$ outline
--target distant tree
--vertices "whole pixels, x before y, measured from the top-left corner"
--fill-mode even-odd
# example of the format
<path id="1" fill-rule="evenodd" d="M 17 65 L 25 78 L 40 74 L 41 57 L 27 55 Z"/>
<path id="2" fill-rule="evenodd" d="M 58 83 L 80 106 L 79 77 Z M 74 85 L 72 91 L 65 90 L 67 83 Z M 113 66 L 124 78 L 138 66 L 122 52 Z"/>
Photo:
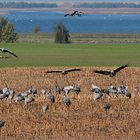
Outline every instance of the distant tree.
<path id="1" fill-rule="evenodd" d="M 70 35 L 68 29 L 62 24 L 64 23 L 57 23 L 54 28 L 55 32 L 55 43 L 70 43 Z"/>
<path id="2" fill-rule="evenodd" d="M 32 3 L 28 2 L 0 2 L 0 8 L 57 8 L 58 7 L 57 3 L 53 3 L 39 2 L 35 3 L 37 2 L 30 2 Z"/>
<path id="3" fill-rule="evenodd" d="M 33 32 L 35 33 L 39 33 L 41 31 L 40 26 L 35 26 Z"/>
<path id="4" fill-rule="evenodd" d="M 1 41 L 6 42 L 13 42 L 17 41 L 18 37 L 17 38 L 17 33 L 15 33 L 15 31 L 14 27 L 12 23 L 6 19 L 5 19 L 2 17 L 0 17 L 0 42 L 3 42 Z"/>
<path id="5" fill-rule="evenodd" d="M 2 40 L 2 29 L 0 27 L 0 43 Z"/>
<path id="6" fill-rule="evenodd" d="M 2 18 L 4 17 L 0 17 L 0 43 L 2 40 L 2 33 L 3 29 L 6 25 L 8 21 L 9 20 Z"/>

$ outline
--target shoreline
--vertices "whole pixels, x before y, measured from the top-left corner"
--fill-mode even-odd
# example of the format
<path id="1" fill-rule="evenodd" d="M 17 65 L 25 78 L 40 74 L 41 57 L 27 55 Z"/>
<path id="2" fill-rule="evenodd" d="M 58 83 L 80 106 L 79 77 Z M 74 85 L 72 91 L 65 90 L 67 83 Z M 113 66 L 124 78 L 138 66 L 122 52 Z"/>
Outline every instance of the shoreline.
<path id="1" fill-rule="evenodd" d="M 1 8 L 0 11 L 0 15 L 3 15 L 11 13 L 10 11 L 46 11 L 50 12 L 57 11 L 61 11 L 65 13 L 72 12 L 76 10 L 78 10 L 83 12 L 87 14 L 140 14 L 140 8 L 73 8 L 71 7 L 67 8 L 69 7 L 63 8 L 65 7 L 59 7 L 57 8 Z"/>
<path id="2" fill-rule="evenodd" d="M 0 11 L 0 16 L 3 15 L 9 14 L 9 12 L 4 12 Z"/>

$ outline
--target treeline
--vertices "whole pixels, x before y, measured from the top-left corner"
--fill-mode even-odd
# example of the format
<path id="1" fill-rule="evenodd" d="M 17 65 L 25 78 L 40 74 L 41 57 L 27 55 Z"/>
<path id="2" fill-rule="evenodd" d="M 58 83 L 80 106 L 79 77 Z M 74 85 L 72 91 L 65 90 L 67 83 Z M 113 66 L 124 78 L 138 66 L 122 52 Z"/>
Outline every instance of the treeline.
<path id="1" fill-rule="evenodd" d="M 55 3 L 35 3 L 21 2 L 0 2 L 0 8 L 56 8 L 57 6 L 57 4 Z"/>
<path id="2" fill-rule="evenodd" d="M 93 2 L 93 3 L 86 2 L 84 3 L 78 3 L 73 5 L 73 7 L 78 8 L 140 8 L 140 4 L 133 3 L 115 2 L 96 2 L 98 3 Z M 33 3 L 25 2 L 0 2 L 0 8 L 56 8 L 58 7 L 57 3 L 42 3 L 44 2 L 37 3 L 33 2 L 35 3 L 31 2 Z"/>
<path id="3" fill-rule="evenodd" d="M 123 3 L 119 2 L 121 3 L 117 2 L 118 3 L 112 2 L 102 2 L 98 3 L 80 3 L 73 5 L 73 7 L 78 8 L 140 8 L 140 4 L 132 3 Z"/>

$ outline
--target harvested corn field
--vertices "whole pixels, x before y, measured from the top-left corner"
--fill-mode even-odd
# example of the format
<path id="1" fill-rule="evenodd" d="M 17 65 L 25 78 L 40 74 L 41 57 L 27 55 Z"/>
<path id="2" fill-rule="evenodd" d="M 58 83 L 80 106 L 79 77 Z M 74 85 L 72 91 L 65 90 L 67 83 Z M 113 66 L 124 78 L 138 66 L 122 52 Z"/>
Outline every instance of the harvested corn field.
<path id="1" fill-rule="evenodd" d="M 18 140 L 36 139 L 36 140 L 40 139 L 44 140 L 49 139 L 70 139 L 74 140 L 81 139 L 111 139 L 126 139 L 130 140 L 135 139 L 140 139 L 140 91 L 137 89 L 140 88 L 140 68 L 133 67 L 129 67 L 123 70 L 116 75 L 116 77 L 112 77 L 96 74 L 92 71 L 103 69 L 114 69 L 110 67 L 81 67 L 81 72 L 73 72 L 66 75 L 59 74 L 55 73 L 45 74 L 49 70 L 53 70 L 64 69 L 67 67 L 46 67 L 36 68 L 32 67 L 30 68 L 6 68 L 0 69 L 0 88 L 2 89 L 7 86 L 15 90 L 15 96 L 20 93 L 32 86 L 37 89 L 38 94 L 35 98 L 35 101 L 25 106 L 23 101 L 19 102 L 15 102 L 14 98 L 10 104 L 6 99 L 0 100 L 0 120 L 5 120 L 6 122 L 4 126 L 0 128 L 0 139 L 5 140 L 11 140 L 20 139 Z M 125 96 L 120 95 L 116 96 L 110 96 L 106 95 L 102 98 L 98 100 L 94 101 L 93 99 L 93 95 L 89 81 L 98 86 L 105 89 L 111 84 L 118 87 L 123 83 L 128 86 L 128 89 L 132 96 L 130 99 Z M 72 92 L 71 91 L 68 95 L 71 101 L 71 106 L 65 106 L 63 102 L 63 98 L 64 94 L 62 92 L 61 94 L 55 93 L 55 85 L 57 84 L 61 87 L 68 85 L 73 85 L 79 83 L 81 88 L 81 92 L 78 95 Z M 50 91 L 55 97 L 55 103 L 50 102 L 46 94 L 39 93 L 41 90 L 46 88 L 50 89 Z M 109 103 L 111 106 L 109 111 L 107 113 L 104 109 L 104 104 Z M 47 103 L 49 108 L 45 114 L 42 110 L 42 106 Z"/>

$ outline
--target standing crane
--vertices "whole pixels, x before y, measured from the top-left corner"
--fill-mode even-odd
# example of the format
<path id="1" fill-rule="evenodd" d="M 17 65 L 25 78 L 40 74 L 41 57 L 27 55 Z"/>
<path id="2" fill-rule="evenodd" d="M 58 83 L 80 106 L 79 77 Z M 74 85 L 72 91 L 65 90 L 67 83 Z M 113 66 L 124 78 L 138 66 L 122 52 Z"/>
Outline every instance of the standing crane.
<path id="1" fill-rule="evenodd" d="M 5 125 L 5 121 L 1 120 L 0 121 L 0 128 L 4 126 Z"/>

